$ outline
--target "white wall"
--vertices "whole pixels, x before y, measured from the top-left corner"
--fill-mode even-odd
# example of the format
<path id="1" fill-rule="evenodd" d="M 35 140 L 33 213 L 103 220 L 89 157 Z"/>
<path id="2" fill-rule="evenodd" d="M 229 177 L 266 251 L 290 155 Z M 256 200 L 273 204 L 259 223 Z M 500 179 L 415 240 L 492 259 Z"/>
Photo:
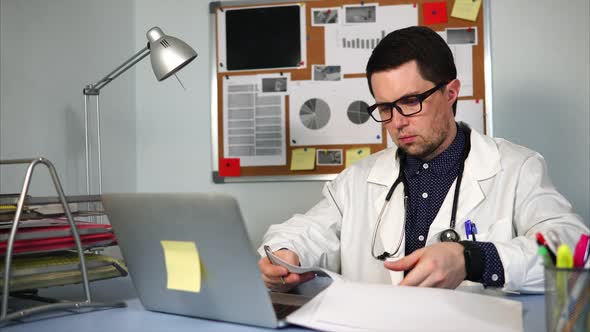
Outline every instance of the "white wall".
<path id="1" fill-rule="evenodd" d="M 590 2 L 586 0 L 561 1 L 543 0 L 521 1 L 491 1 L 493 85 L 493 111 L 495 136 L 505 138 L 538 151 L 545 157 L 549 167 L 549 172 L 555 185 L 570 201 L 586 223 L 590 223 L 590 43 Z"/>
<path id="2" fill-rule="evenodd" d="M 228 192 L 240 201 L 253 243 L 258 243 L 269 224 L 279 222 L 298 212 L 304 212 L 320 198 L 321 182 L 277 183 L 214 184 L 211 179 L 210 94 L 209 22 L 208 1 L 184 0 L 164 1 L 150 0 L 105 1 L 73 0 L 0 0 L 0 159 L 43 155 L 54 161 L 64 181 L 67 193 L 84 192 L 83 144 L 83 85 L 101 77 L 145 45 L 145 32 L 154 25 L 186 41 L 198 51 L 199 57 L 179 74 L 186 88 L 185 92 L 174 78 L 158 83 L 153 76 L 148 61 L 144 60 L 135 67 L 135 72 L 126 73 L 104 89 L 101 95 L 103 118 L 103 152 L 105 191 L 133 191 Z M 577 5 L 561 6 L 556 2 L 522 1 L 494 1 L 492 7 L 494 118 L 495 134 L 540 151 L 547 159 L 551 174 L 557 186 L 574 204 L 578 212 L 588 221 L 589 195 L 589 134 L 588 1 L 574 0 Z M 7 170 L 0 169 L 0 192 L 16 191 L 22 180 L 22 171 Z M 37 191 L 50 192 L 44 178 Z M 572 149 L 578 154 L 568 153 L 565 148 Z"/>
<path id="3" fill-rule="evenodd" d="M 135 52 L 133 23 L 134 15 L 133 1 L 107 0 L 103 1 L 57 0 L 0 0 L 0 159 L 26 158 L 44 156 L 54 163 L 60 177 L 66 194 L 85 194 L 84 129 L 84 102 L 82 90 L 85 85 L 101 78 Z M 127 74 L 106 87 L 101 94 L 104 189 L 134 191 L 136 187 L 135 168 L 135 115 L 134 76 Z M 27 166 L 0 166 L 0 193 L 19 192 Z M 32 182 L 31 192 L 36 195 L 54 195 L 55 192 L 44 168 L 40 166 Z"/>
<path id="4" fill-rule="evenodd" d="M 297 212 L 304 212 L 319 200 L 322 183 L 271 183 L 217 184 L 212 183 L 210 96 L 210 74 L 209 39 L 210 35 L 208 1 L 179 0 L 173 1 L 135 0 L 136 21 L 135 25 L 136 47 L 144 45 L 144 33 L 154 25 L 160 26 L 165 32 L 184 40 L 196 50 L 199 56 L 178 74 L 186 88 L 185 92 L 173 77 L 163 82 L 157 83 L 148 67 L 137 67 L 136 74 L 138 192 L 160 191 L 209 192 L 225 192 L 234 195 L 239 201 L 253 243 L 258 245 L 269 224 L 280 222 Z"/>
<path id="5" fill-rule="evenodd" d="M 588 109 L 588 1 L 576 0 L 581 6 L 563 6 L 556 2 L 521 1 L 494 1 L 492 9 L 492 20 L 494 92 L 494 120 L 495 134 L 539 151 L 547 158 L 551 174 L 557 186 L 573 203 L 577 211 L 587 220 L 589 215 Z M 319 199 L 322 183 L 301 183 L 213 184 L 211 178 L 210 95 L 209 18 L 207 1 L 169 1 L 164 3 L 154 0 L 136 0 L 136 34 L 140 46 L 143 42 L 142 33 L 155 24 L 189 42 L 199 52 L 199 57 L 179 74 L 188 90 L 184 92 L 174 79 L 159 84 L 154 81 L 147 67 L 136 71 L 138 166 L 137 182 L 139 191 L 223 191 L 235 195 L 240 201 L 253 242 L 258 243 L 269 224 L 282 221 L 294 213 L 305 211 Z M 574 157 L 562 147 L 573 147 L 579 153 Z"/>

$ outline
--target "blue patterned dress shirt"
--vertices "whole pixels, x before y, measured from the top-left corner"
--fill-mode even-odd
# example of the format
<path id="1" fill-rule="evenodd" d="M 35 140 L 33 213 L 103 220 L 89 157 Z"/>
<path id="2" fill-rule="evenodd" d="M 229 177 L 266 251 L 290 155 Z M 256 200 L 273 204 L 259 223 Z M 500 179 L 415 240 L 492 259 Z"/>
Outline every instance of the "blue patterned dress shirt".
<path id="1" fill-rule="evenodd" d="M 424 247 L 428 236 L 428 231 L 442 204 L 447 194 L 458 174 L 462 156 L 462 152 L 466 138 L 461 129 L 457 126 L 457 134 L 451 145 L 442 153 L 433 159 L 427 162 L 411 156 L 407 156 L 404 174 L 407 180 L 409 192 L 408 207 L 406 212 L 405 245 L 405 254 L 409 255 L 416 250 Z M 504 286 L 504 269 L 495 245 L 489 242 L 476 242 L 482 252 L 484 267 L 481 282 L 484 286 L 499 287 Z M 457 205 L 461 205 L 461 194 L 459 196 Z M 463 221 L 457 220 L 457 226 L 462 225 Z M 450 214 L 447 218 L 450 224 Z"/>

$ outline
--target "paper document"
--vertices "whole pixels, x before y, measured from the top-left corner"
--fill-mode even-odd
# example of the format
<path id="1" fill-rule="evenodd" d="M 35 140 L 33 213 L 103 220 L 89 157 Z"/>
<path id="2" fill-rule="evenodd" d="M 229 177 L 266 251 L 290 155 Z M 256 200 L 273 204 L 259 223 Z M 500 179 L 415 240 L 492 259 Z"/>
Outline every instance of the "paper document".
<path id="1" fill-rule="evenodd" d="M 446 41 L 453 55 L 457 71 L 457 78 L 461 82 L 461 86 L 459 94 L 459 97 L 466 96 L 473 96 L 473 54 L 473 44 L 448 44 L 447 35 L 447 31 L 438 31 L 439 35 Z"/>
<path id="2" fill-rule="evenodd" d="M 324 25 L 324 35 L 325 63 L 341 65 L 342 74 L 360 73 L 364 73 L 367 61 L 371 55 L 372 51 L 383 38 L 389 33 L 395 30 L 408 27 L 413 26 L 418 24 L 418 7 L 411 4 L 406 5 L 376 6 L 376 20 L 374 23 L 366 22 L 362 23 L 340 24 Z M 367 3 L 363 5 L 369 7 Z"/>
<path id="3" fill-rule="evenodd" d="M 322 268 L 318 267 L 304 267 L 293 265 L 285 261 L 279 257 L 273 254 L 269 246 L 265 246 L 264 249 L 268 257 L 272 264 L 282 266 L 288 269 L 288 271 L 292 273 L 301 274 L 309 272 L 316 272 L 316 275 L 322 276 L 326 276 L 330 277 L 334 281 L 339 281 L 343 280 L 342 276 L 338 274 Z"/>
<path id="4" fill-rule="evenodd" d="M 481 133 L 484 133 L 484 119 L 483 100 L 477 100 L 469 99 L 467 100 L 458 100 L 456 116 L 456 121 L 462 121 L 467 123 L 471 128 L 476 130 Z"/>
<path id="5" fill-rule="evenodd" d="M 223 80 L 223 146 L 225 158 L 240 158 L 240 166 L 257 166 L 286 165 L 285 116 L 285 98 L 282 94 L 286 91 L 290 76 L 278 77 L 274 80 L 266 76 L 245 75 L 241 76 L 232 76 Z M 264 86 L 267 79 L 269 87 Z"/>
<path id="6" fill-rule="evenodd" d="M 302 307 L 287 317 L 289 323 L 315 329 L 330 331 L 408 331 L 473 332 L 474 326 L 478 332 L 523 332 L 522 306 L 520 302 L 487 295 L 476 294 L 455 290 L 398 286 L 383 284 L 372 284 L 347 281 L 338 274 L 319 267 L 303 267 L 290 264 L 273 254 L 269 246 L 265 246 L 265 251 L 273 264 L 283 266 L 293 273 L 314 272 L 329 276 L 334 281 L 330 285 Z"/>
<path id="7" fill-rule="evenodd" d="M 473 332 L 474 328 L 479 332 L 506 332 L 510 331 L 518 332 L 523 330 L 522 313 L 522 306 L 520 302 L 490 296 L 443 289 L 396 286 L 377 284 L 366 284 L 344 281 L 335 282 L 300 309 L 292 314 L 286 319 L 291 323 L 315 329 L 335 331 L 443 331 L 455 332 L 460 331 Z"/>
<path id="8" fill-rule="evenodd" d="M 307 146 L 353 144 L 382 144 L 382 128 L 381 124 L 372 120 L 366 109 L 375 101 L 368 88 L 366 78 L 348 78 L 337 81 L 291 81 L 289 104 L 290 145 L 303 147 Z"/>

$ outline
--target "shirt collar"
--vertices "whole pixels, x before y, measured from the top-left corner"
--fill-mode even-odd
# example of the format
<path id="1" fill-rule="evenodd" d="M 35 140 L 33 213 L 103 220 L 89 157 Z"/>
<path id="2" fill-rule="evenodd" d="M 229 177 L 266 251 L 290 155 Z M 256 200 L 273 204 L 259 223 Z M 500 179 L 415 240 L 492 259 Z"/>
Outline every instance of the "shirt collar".
<path id="1" fill-rule="evenodd" d="M 446 174 L 454 168 L 457 163 L 461 160 L 465 141 L 465 135 L 461 129 L 457 125 L 457 133 L 451 145 L 440 154 L 430 161 L 425 161 L 412 156 L 407 156 L 406 161 L 405 170 L 404 172 L 407 178 L 416 177 L 424 164 L 427 164 L 429 169 L 438 176 L 441 176 Z"/>
<path id="2" fill-rule="evenodd" d="M 466 183 L 471 183 L 471 181 L 482 181 L 492 177 L 502 170 L 502 165 L 500 161 L 499 144 L 504 141 L 497 139 L 493 139 L 478 132 L 472 129 L 470 137 L 471 143 L 471 148 L 469 156 L 465 162 L 465 171 L 463 177 Z M 392 184 L 398 175 L 399 169 L 399 163 L 396 157 L 398 147 L 394 145 L 390 148 L 376 153 L 374 157 L 375 162 L 370 171 L 366 181 L 369 183 L 380 185 L 386 188 Z"/>

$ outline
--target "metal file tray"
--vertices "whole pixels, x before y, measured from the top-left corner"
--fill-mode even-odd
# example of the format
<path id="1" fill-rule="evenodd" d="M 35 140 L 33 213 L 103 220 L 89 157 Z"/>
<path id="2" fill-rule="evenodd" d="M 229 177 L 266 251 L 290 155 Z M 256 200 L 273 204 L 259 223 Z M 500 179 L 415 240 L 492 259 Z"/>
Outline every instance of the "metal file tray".
<path id="1" fill-rule="evenodd" d="M 69 205 L 73 203 L 88 203 L 86 210 L 78 210 L 77 215 L 101 215 L 101 210 L 93 211 L 100 202 L 100 196 L 65 196 L 55 168 L 49 160 L 40 157 L 28 159 L 0 160 L 0 165 L 28 165 L 22 189 L 19 194 L 9 194 L 0 196 L 0 232 L 4 239 L 0 244 L 0 254 L 4 259 L 1 289 L 0 325 L 36 314 L 59 310 L 73 311 L 83 309 L 125 307 L 125 302 L 109 303 L 92 302 L 89 286 L 89 280 L 99 277 L 114 277 L 112 266 L 100 266 L 95 269 L 94 263 L 89 266 L 94 272 L 89 274 L 84 251 L 88 249 L 116 244 L 115 238 L 111 231 L 105 232 L 96 232 L 88 231 L 89 227 L 74 221 L 73 214 Z M 13 261 L 18 265 L 22 258 L 12 256 L 16 254 L 28 255 L 37 254 L 47 255 L 48 252 L 63 252 L 68 251 L 77 256 L 76 270 L 52 272 L 60 274 L 60 280 L 75 283 L 81 283 L 84 291 L 84 299 L 77 301 L 67 301 L 40 298 L 34 294 L 18 292 L 25 285 L 50 285 L 51 283 L 32 283 L 40 280 L 27 280 L 23 283 L 21 277 L 15 277 L 11 272 Z M 40 206 L 59 203 L 62 207 L 51 211 L 61 217 L 61 223 L 70 227 L 65 235 L 46 238 L 30 238 L 32 224 L 28 219 L 45 219 L 48 213 L 40 213 Z M 45 166 L 48 170 L 57 193 L 57 197 L 31 197 L 28 192 L 34 169 L 39 165 Z M 9 299 L 25 298 L 48 303 L 23 309 L 19 308 L 9 313 L 8 307 Z M 45 282 L 56 275 L 45 275 Z M 125 275 L 115 268 L 117 275 Z M 41 233 L 51 231 L 44 229 Z M 63 226 L 59 231 L 64 231 Z"/>

